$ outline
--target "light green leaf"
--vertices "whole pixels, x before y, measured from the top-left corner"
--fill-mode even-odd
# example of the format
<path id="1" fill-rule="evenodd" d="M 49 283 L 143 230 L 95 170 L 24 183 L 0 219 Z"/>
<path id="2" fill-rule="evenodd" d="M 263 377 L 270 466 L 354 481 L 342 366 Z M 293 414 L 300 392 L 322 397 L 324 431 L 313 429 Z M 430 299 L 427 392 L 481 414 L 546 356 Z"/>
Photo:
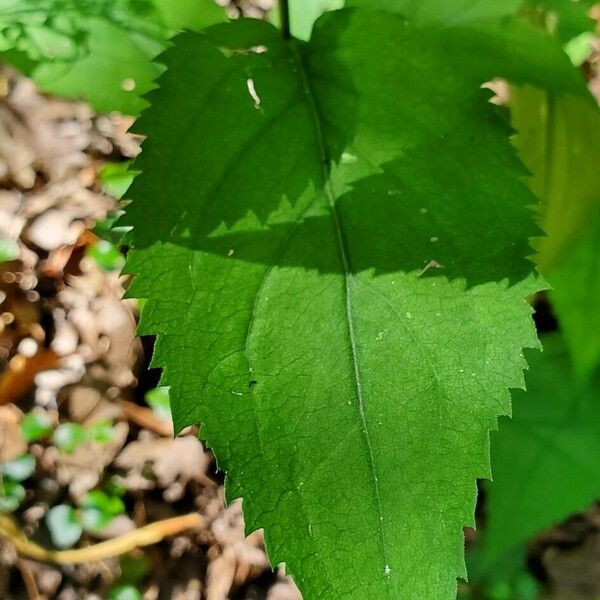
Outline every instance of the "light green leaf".
<path id="1" fill-rule="evenodd" d="M 171 414 L 169 394 L 169 387 L 159 387 L 148 391 L 145 395 L 145 399 L 148 405 L 150 406 L 157 417 L 164 420 L 170 420 L 172 415 Z"/>
<path id="2" fill-rule="evenodd" d="M 45 521 L 53 543 L 57 548 L 71 548 L 80 538 L 83 530 L 76 510 L 72 507 L 67 505 L 58 505 L 51 508 L 46 515 Z"/>
<path id="3" fill-rule="evenodd" d="M 213 0 L 153 0 L 161 15 L 164 23 L 170 31 L 177 31 L 181 29 L 189 29 L 197 31 L 225 20 L 225 12 L 222 6 L 220 6 Z"/>
<path id="4" fill-rule="evenodd" d="M 112 421 L 103 420 L 90 424 L 86 429 L 86 437 L 88 441 L 94 442 L 102 444 L 111 442 L 114 438 L 114 427 Z"/>
<path id="5" fill-rule="evenodd" d="M 20 250 L 18 244 L 14 241 L 0 236 L 0 264 L 4 262 L 8 262 L 14 260 L 18 258 L 20 254 Z"/>
<path id="6" fill-rule="evenodd" d="M 247 529 L 263 527 L 272 563 L 284 561 L 307 598 L 339 599 L 392 598 L 455 598 L 457 577 L 464 575 L 462 526 L 473 523 L 476 477 L 488 477 L 488 432 L 510 408 L 508 389 L 522 385 L 522 348 L 538 344 L 524 297 L 541 285 L 530 277 L 527 238 L 535 233 L 528 205 L 535 203 L 520 179 L 524 172 L 507 142 L 509 132 L 479 85 L 503 71 L 556 86 L 581 85 L 568 73 L 557 81 L 552 54 L 544 63 L 528 61 L 528 45 L 537 43 L 535 32 L 513 45 L 515 30 L 501 30 L 491 43 L 483 30 L 467 38 L 457 28 L 417 29 L 393 14 L 338 10 L 321 17 L 309 45 L 285 41 L 264 22 L 245 20 L 178 38 L 164 58 L 168 68 L 136 128 L 149 136 L 136 167 L 143 172 L 134 182 L 124 224 L 134 226 L 128 270 L 137 274 L 129 294 L 147 299 L 139 331 L 159 335 L 153 364 L 163 366 L 177 429 L 197 421 L 227 476 L 227 498 L 243 497 Z M 557 49 L 556 54 L 570 70 L 569 60 Z M 521 59 L 507 64 L 507 52 Z"/>
<path id="7" fill-rule="evenodd" d="M 592 384 L 575 384 L 572 378 L 568 355 L 561 339 L 556 335 L 543 339 L 544 353 L 530 355 L 530 373 L 526 376 L 528 393 L 515 393 L 513 419 L 501 421 L 500 431 L 492 435 L 492 463 L 494 482 L 487 485 L 487 521 L 484 539 L 484 557 L 489 565 L 514 549 L 540 530 L 558 522 L 574 512 L 584 508 L 600 495 L 600 475 L 593 457 L 600 455 L 600 406 L 598 399 L 600 388 L 597 381 Z"/>
<path id="8" fill-rule="evenodd" d="M 100 240 L 86 249 L 86 256 L 90 257 L 103 269 L 107 271 L 112 271 L 121 269 L 125 261 L 123 254 L 120 251 L 118 247 L 107 240 Z"/>
<path id="9" fill-rule="evenodd" d="M 136 173 L 130 169 L 131 161 L 117 163 L 115 162 L 105 164 L 100 171 L 99 176 L 104 192 L 118 199 L 122 198 L 125 193 L 131 184 Z"/>
<path id="10" fill-rule="evenodd" d="M 554 288 L 551 292 L 551 298 L 571 354 L 576 374 L 582 377 L 589 377 L 600 363 L 600 298 L 596 290 L 596 282 L 600 273 L 597 250 L 600 239 L 598 216 L 600 212 L 600 171 L 597 167 L 597 158 L 600 154 L 600 111 L 596 105 L 578 97 L 557 96 L 527 87 L 511 89 L 511 108 L 512 122 L 518 132 L 513 141 L 533 176 L 529 180 L 532 190 L 543 200 L 540 223 L 548 235 L 537 242 L 539 268 Z"/>
<path id="11" fill-rule="evenodd" d="M 314 23 L 320 15 L 328 11 L 342 8 L 344 5 L 344 0 L 303 0 L 289 2 L 289 10 L 290 28 L 292 35 L 301 40 L 309 40 Z M 271 13 L 271 22 L 277 25 L 280 21 L 280 14 L 277 3 Z"/>
<path id="12" fill-rule="evenodd" d="M 52 439 L 53 443 L 57 448 L 66 453 L 72 453 L 82 444 L 87 440 L 87 436 L 86 431 L 83 426 L 77 423 L 68 422 L 60 425 L 54 432 Z"/>
<path id="13" fill-rule="evenodd" d="M 108 595 L 108 600 L 141 600 L 142 596 L 135 586 L 131 585 L 121 585 L 111 588 Z"/>
<path id="14" fill-rule="evenodd" d="M 35 469 L 36 463 L 34 456 L 30 454 L 25 454 L 10 461 L 0 463 L 0 474 L 15 481 L 22 481 L 30 477 Z"/>
<path id="15" fill-rule="evenodd" d="M 26 494 L 25 488 L 19 483 L 11 479 L 0 478 L 0 512 L 15 512 L 25 498 Z"/>
<path id="16" fill-rule="evenodd" d="M 48 414 L 44 411 L 34 411 L 25 415 L 21 421 L 20 425 L 21 435 L 24 440 L 29 443 L 48 437 L 52 432 L 52 424 Z"/>
<path id="17" fill-rule="evenodd" d="M 116 516 L 123 513 L 125 509 L 123 501 L 119 498 L 115 496 L 111 496 L 100 490 L 94 490 L 87 493 L 83 498 L 80 504 L 81 508 L 94 508 L 112 516 Z"/>
<path id="18" fill-rule="evenodd" d="M 151 61 L 165 48 L 168 37 L 181 27 L 200 28 L 224 19 L 224 11 L 211 0 L 180 0 L 173 2 L 153 0 L 5 0 L 0 8 L 0 55 L 33 78 L 43 90 L 63 96 L 85 98 L 97 111 L 115 111 L 135 115 L 146 105 L 140 97 L 153 87 L 153 82 L 162 69 Z"/>

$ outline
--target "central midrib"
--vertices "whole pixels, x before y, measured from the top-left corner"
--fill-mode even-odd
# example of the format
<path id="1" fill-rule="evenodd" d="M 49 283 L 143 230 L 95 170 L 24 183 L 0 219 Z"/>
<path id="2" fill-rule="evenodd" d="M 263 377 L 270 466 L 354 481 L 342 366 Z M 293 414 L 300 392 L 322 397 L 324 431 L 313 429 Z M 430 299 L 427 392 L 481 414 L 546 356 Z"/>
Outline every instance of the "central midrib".
<path id="1" fill-rule="evenodd" d="M 387 546 L 384 528 L 383 510 L 374 450 L 367 423 L 353 317 L 353 310 L 351 289 L 353 285 L 353 278 L 348 250 L 340 218 L 337 211 L 334 192 L 330 180 L 328 167 L 330 160 L 325 144 L 320 115 L 311 87 L 308 75 L 295 39 L 288 40 L 291 54 L 297 65 L 311 114 L 323 172 L 324 188 L 330 207 L 336 233 L 341 264 L 344 274 L 346 309 L 346 318 L 354 372 L 354 380 L 362 433 L 368 454 L 371 468 L 374 494 L 378 513 L 380 540 L 384 562 L 382 572 L 387 583 L 388 597 L 390 597 L 389 578 L 389 562 L 387 554 Z"/>

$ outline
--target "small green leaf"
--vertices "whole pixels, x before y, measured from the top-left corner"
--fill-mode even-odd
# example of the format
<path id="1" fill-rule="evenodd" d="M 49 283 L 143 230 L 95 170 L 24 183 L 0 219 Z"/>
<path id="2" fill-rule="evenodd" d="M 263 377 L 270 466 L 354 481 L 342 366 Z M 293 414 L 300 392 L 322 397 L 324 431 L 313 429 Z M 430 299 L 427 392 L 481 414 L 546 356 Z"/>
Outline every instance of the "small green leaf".
<path id="1" fill-rule="evenodd" d="M 6 238 L 0 237 L 0 263 L 8 262 L 14 260 L 18 258 L 20 253 L 19 247 L 17 243 L 11 240 Z"/>
<path id="2" fill-rule="evenodd" d="M 594 42 L 597 38 L 597 36 L 590 32 L 585 32 L 570 40 L 565 46 L 565 50 L 574 65 L 580 67 L 590 56 L 594 47 Z"/>
<path id="3" fill-rule="evenodd" d="M 114 517 L 124 513 L 125 509 L 123 501 L 119 498 L 115 496 L 110 496 L 100 490 L 94 490 L 85 495 L 80 504 L 80 511 L 81 521 L 84 529 L 92 531 L 98 531 L 110 524 Z"/>
<path id="4" fill-rule="evenodd" d="M 65 453 L 71 453 L 83 443 L 87 441 L 87 433 L 84 427 L 77 423 L 64 423 L 55 430 L 52 440 L 55 446 Z"/>
<path id="5" fill-rule="evenodd" d="M 292 0 L 289 5 L 289 9 L 290 29 L 293 36 L 302 40 L 309 40 L 314 23 L 320 15 L 328 11 L 339 9 L 344 6 L 344 0 L 308 0 L 294 1 Z M 276 3 L 274 8 L 271 12 L 270 19 L 273 24 L 278 25 L 280 20 L 280 12 Z"/>
<path id="6" fill-rule="evenodd" d="M 17 482 L 7 478 L 4 479 L 0 478 L 0 511 L 5 512 L 14 512 L 20 505 L 24 499 L 26 494 L 25 489 L 22 485 Z"/>
<path id="7" fill-rule="evenodd" d="M 114 425 L 109 421 L 100 421 L 90 425 L 86 428 L 87 440 L 98 443 L 110 443 L 114 438 Z"/>
<path id="8" fill-rule="evenodd" d="M 150 572 L 152 564 L 147 555 L 143 554 L 136 555 L 132 554 L 127 554 L 120 557 L 119 561 L 120 573 L 121 571 L 120 581 L 125 583 L 132 584 L 140 581 Z"/>
<path id="9" fill-rule="evenodd" d="M 87 248 L 86 255 L 90 257 L 103 269 L 107 271 L 113 271 L 121 269 L 125 261 L 124 257 L 117 246 L 106 240 L 100 240 L 95 244 Z"/>
<path id="10" fill-rule="evenodd" d="M 114 517 L 114 516 L 96 508 L 84 508 L 79 511 L 79 516 L 82 526 L 86 531 L 95 532 L 100 531 L 110 524 Z"/>
<path id="11" fill-rule="evenodd" d="M 169 387 L 162 386 L 148 391 L 145 396 L 145 400 L 149 406 L 153 409 L 153 411 L 158 418 L 164 420 L 171 420 L 171 412 L 169 394 Z"/>
<path id="12" fill-rule="evenodd" d="M 4 463 L 0 463 L 0 474 L 1 474 L 15 481 L 23 481 L 32 475 L 35 469 L 36 463 L 35 458 L 30 454 L 25 454 L 20 457 Z"/>
<path id="13" fill-rule="evenodd" d="M 123 502 L 119 497 L 111 496 L 100 490 L 94 490 L 85 495 L 80 504 L 80 508 L 93 508 L 112 516 L 116 516 L 122 514 L 126 510 Z"/>
<path id="14" fill-rule="evenodd" d="M 106 163 L 101 170 L 99 174 L 99 178 L 102 184 L 105 193 L 117 199 L 121 199 L 131 184 L 137 172 L 130 168 L 131 161 Z"/>
<path id="15" fill-rule="evenodd" d="M 64 504 L 52 507 L 46 515 L 45 521 L 54 545 L 59 548 L 70 548 L 80 539 L 82 532 L 82 527 L 76 511 L 73 507 Z"/>
<path id="16" fill-rule="evenodd" d="M 132 585 L 120 585 L 111 588 L 108 595 L 108 600 L 141 600 L 142 596 L 137 588 Z"/>
<path id="17" fill-rule="evenodd" d="M 120 497 L 124 496 L 127 490 L 120 484 L 115 481 L 115 477 L 111 477 L 105 482 L 104 488 L 107 494 L 111 496 L 115 496 Z"/>
<path id="18" fill-rule="evenodd" d="M 36 412 L 38 411 L 26 414 L 21 421 L 20 425 L 22 438 L 29 443 L 48 437 L 52 432 L 52 425 L 49 416 L 44 411 Z"/>

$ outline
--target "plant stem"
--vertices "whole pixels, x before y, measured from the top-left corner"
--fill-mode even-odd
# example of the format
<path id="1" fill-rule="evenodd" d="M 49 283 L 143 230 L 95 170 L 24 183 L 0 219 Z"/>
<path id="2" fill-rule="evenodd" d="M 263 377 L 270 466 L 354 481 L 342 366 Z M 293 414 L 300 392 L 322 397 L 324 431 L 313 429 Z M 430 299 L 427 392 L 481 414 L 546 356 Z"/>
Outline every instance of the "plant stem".
<path id="1" fill-rule="evenodd" d="M 288 0 L 279 0 L 279 8 L 281 28 L 282 34 L 285 40 L 291 38 L 290 24 L 289 11 L 289 7 Z"/>

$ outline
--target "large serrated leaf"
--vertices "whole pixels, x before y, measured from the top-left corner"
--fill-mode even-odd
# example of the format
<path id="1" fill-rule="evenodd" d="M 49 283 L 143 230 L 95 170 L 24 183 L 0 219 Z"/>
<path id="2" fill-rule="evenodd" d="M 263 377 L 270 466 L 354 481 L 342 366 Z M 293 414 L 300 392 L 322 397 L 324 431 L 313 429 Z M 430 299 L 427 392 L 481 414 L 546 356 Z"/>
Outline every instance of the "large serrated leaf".
<path id="1" fill-rule="evenodd" d="M 338 11 L 319 19 L 309 45 L 283 40 L 275 29 L 259 21 L 244 20 L 179 37 L 162 59 L 168 67 L 136 129 L 149 136 L 136 166 L 144 173 L 134 181 L 124 224 L 134 226 L 128 270 L 136 274 L 130 295 L 147 298 L 140 331 L 159 335 L 153 363 L 164 368 L 163 383 L 169 385 L 176 427 L 198 422 L 227 477 L 227 498 L 243 497 L 247 529 L 264 528 L 271 562 L 285 561 L 307 599 L 419 598 L 441 600 L 455 597 L 456 577 L 464 576 L 462 526 L 473 522 L 476 477 L 488 477 L 488 433 L 498 416 L 510 413 L 509 388 L 523 386 L 521 349 L 538 345 L 525 296 L 540 287 L 531 274 L 527 238 L 536 232 L 529 206 L 535 202 L 520 179 L 525 174 L 508 141 L 509 132 L 479 85 L 497 74 L 560 89 L 581 87 L 565 56 L 548 39 L 525 26 L 490 22 L 486 28 L 418 29 L 397 16 L 376 12 Z M 541 43 L 550 54 L 531 58 L 527 48 Z"/>

